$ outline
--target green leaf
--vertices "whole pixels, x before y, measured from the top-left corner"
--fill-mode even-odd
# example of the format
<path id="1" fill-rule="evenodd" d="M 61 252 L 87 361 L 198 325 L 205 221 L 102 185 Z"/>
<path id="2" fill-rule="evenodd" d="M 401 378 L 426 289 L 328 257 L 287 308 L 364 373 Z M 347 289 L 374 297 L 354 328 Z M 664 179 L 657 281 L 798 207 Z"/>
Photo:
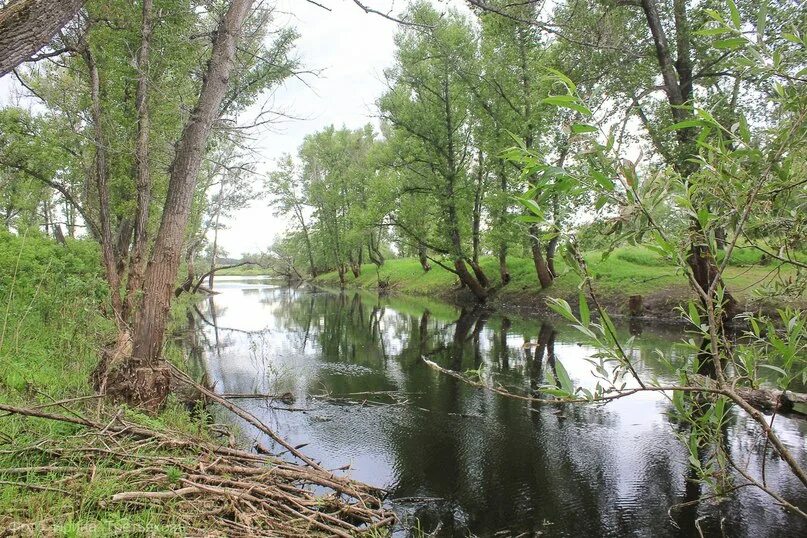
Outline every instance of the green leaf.
<path id="1" fill-rule="evenodd" d="M 713 28 L 704 28 L 694 32 L 696 35 L 705 36 L 711 36 L 720 35 L 731 32 L 731 30 L 724 26 Z"/>
<path id="2" fill-rule="evenodd" d="M 567 398 L 573 395 L 567 391 L 550 386 L 546 386 L 541 388 L 540 387 L 540 392 L 563 398 Z"/>
<path id="3" fill-rule="evenodd" d="M 739 30 L 741 27 L 741 22 L 740 13 L 734 1 L 732 0 L 727 0 L 727 2 L 729 9 L 732 22 L 735 28 Z"/>
<path id="4" fill-rule="evenodd" d="M 592 112 L 585 106 L 581 102 L 578 98 L 571 95 L 557 95 L 544 98 L 541 103 L 567 108 L 574 110 L 588 116 L 592 115 Z"/>
<path id="5" fill-rule="evenodd" d="M 560 384 L 560 388 L 566 391 L 570 394 L 574 394 L 574 388 L 571 380 L 565 368 L 560 360 L 556 360 L 555 365 L 556 373 Z"/>
<path id="6" fill-rule="evenodd" d="M 545 67 L 546 71 L 547 71 L 554 75 L 554 77 L 565 85 L 570 92 L 576 92 L 576 86 L 570 78 L 566 75 L 560 71 L 549 67 Z"/>
<path id="7" fill-rule="evenodd" d="M 756 29 L 759 43 L 762 43 L 764 37 L 764 33 L 766 25 L 767 18 L 768 2 L 766 1 L 762 1 L 758 11 L 757 18 L 757 27 Z"/>
<path id="8" fill-rule="evenodd" d="M 573 322 L 577 322 L 578 321 L 572 312 L 572 310 L 568 302 L 563 299 L 550 298 L 547 301 L 548 306 L 554 311 L 559 314 L 566 319 Z"/>
<path id="9" fill-rule="evenodd" d="M 613 181 L 600 171 L 592 170 L 592 175 L 595 180 L 600 186 L 609 191 L 613 191 L 615 189 L 615 185 Z"/>
<path id="10" fill-rule="evenodd" d="M 580 134 L 587 133 L 596 132 L 599 130 L 595 127 L 587 124 L 576 123 L 571 125 L 571 132 L 574 134 Z"/>
<path id="11" fill-rule="evenodd" d="M 581 290 L 579 293 L 579 301 L 580 319 L 583 326 L 588 326 L 590 322 L 590 312 L 584 292 Z"/>
<path id="12" fill-rule="evenodd" d="M 545 217 L 544 216 L 544 212 L 542 208 L 534 201 L 536 200 L 521 198 L 516 198 L 523 206 L 529 210 L 535 215 L 541 218 Z"/>
<path id="13" fill-rule="evenodd" d="M 734 37 L 725 39 L 718 40 L 713 43 L 713 46 L 718 49 L 729 50 L 733 50 L 738 49 L 743 47 L 747 44 L 747 40 L 742 37 Z"/>
<path id="14" fill-rule="evenodd" d="M 784 369 L 773 365 L 767 364 L 761 364 L 760 366 L 761 368 L 765 368 L 776 372 L 786 377 L 787 373 Z"/>
<path id="15" fill-rule="evenodd" d="M 667 126 L 667 130 L 676 130 L 695 127 L 700 127 L 704 125 L 702 120 L 696 119 L 688 119 L 690 120 L 685 120 L 676 123 L 668 127 Z"/>
<path id="16" fill-rule="evenodd" d="M 695 326 L 700 326 L 700 314 L 697 307 L 694 302 L 690 301 L 688 307 L 688 311 L 689 317 L 692 322 Z"/>

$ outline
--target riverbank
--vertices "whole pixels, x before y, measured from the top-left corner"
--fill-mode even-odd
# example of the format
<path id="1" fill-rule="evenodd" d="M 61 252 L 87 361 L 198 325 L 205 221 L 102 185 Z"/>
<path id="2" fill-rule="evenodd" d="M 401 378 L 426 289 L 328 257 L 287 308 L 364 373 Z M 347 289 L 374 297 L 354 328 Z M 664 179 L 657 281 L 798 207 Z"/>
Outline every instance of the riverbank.
<path id="1" fill-rule="evenodd" d="M 624 247 L 616 250 L 604 261 L 601 252 L 586 253 L 585 258 L 594 279 L 594 286 L 604 307 L 614 316 L 629 315 L 628 298 L 638 295 L 642 297 L 642 318 L 665 321 L 679 320 L 678 308 L 694 297 L 684 274 L 652 251 L 641 247 Z M 576 305 L 580 278 L 566 267 L 562 259 L 555 262 L 560 275 L 549 289 L 543 291 L 538 284 L 532 260 L 512 257 L 507 260 L 512 280 L 505 286 L 501 286 L 497 261 L 492 257 L 484 257 L 479 261 L 481 266 L 493 283 L 494 292 L 487 302 L 487 306 L 501 311 L 522 314 L 542 314 L 547 312 L 546 301 L 549 297 L 565 299 Z M 458 280 L 454 274 L 435 264 L 429 272 L 424 272 L 417 259 L 413 258 L 389 259 L 377 270 L 375 265 L 365 263 L 357 279 L 349 271 L 346 278 L 348 287 L 377 290 L 379 280 L 387 283 L 387 289 L 414 295 L 436 297 L 454 304 L 466 306 L 475 303 L 474 297 L 466 290 L 458 290 Z M 738 251 L 725 271 L 726 284 L 739 302 L 742 311 L 760 311 L 769 312 L 786 305 L 805 307 L 807 298 L 773 300 L 760 298 L 754 291 L 772 282 L 778 272 L 787 275 L 791 270 L 772 263 L 765 263 L 757 253 Z M 331 272 L 317 277 L 314 283 L 334 287 L 339 287 L 338 273 Z"/>
<path id="2" fill-rule="evenodd" d="M 373 491 L 358 483 L 315 466 L 282 461 L 273 455 L 254 452 L 252 440 L 236 426 L 224 426 L 216 422 L 229 422 L 221 409 L 208 404 L 178 370 L 176 386 L 163 410 L 153 417 L 97 396 L 90 381 L 104 346 L 114 339 L 117 330 L 102 312 L 108 292 L 101 274 L 98 247 L 94 242 L 70 240 L 64 245 L 40 236 L 19 237 L 0 232 L 0 434 L 0 536 L 59 536 L 104 537 L 112 535 L 164 536 L 261 534 L 334 535 L 332 527 L 348 535 L 358 524 L 383 513 Z M 182 372 L 191 369 L 184 348 L 188 303 L 175 302 L 164 356 Z M 318 484 L 324 493 L 337 488 L 358 494 L 358 504 L 316 497 L 309 492 L 310 484 Z"/>

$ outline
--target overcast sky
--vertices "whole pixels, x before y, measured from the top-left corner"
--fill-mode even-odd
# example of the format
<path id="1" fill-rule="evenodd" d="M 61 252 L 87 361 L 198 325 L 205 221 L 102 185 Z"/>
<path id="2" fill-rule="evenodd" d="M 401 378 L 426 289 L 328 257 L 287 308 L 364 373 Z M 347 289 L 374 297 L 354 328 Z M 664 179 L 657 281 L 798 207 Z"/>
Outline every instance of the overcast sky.
<path id="1" fill-rule="evenodd" d="M 294 154 L 306 135 L 331 124 L 356 128 L 374 120 L 374 102 L 383 91 L 383 71 L 391 62 L 393 55 L 393 37 L 397 25 L 380 17 L 366 14 L 350 0 L 322 1 L 333 10 L 328 12 L 303 0 L 279 0 L 277 10 L 277 24 L 297 27 L 300 37 L 297 42 L 296 53 L 305 69 L 319 72 L 318 76 L 306 75 L 288 81 L 272 95 L 271 107 L 300 119 L 285 119 L 258 134 L 256 147 L 260 170 L 269 171 L 282 153 Z M 266 200 L 257 200 L 251 207 L 238 211 L 219 234 L 219 242 L 231 256 L 265 249 L 285 230 L 285 221 L 274 216 Z M 379 2 L 371 0 L 368 5 Z"/>

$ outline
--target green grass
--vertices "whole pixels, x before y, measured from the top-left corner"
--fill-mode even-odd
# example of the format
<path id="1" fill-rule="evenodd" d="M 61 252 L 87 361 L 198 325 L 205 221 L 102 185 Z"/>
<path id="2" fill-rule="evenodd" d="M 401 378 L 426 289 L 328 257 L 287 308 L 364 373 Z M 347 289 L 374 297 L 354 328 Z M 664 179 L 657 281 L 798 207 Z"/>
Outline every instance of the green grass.
<path id="1" fill-rule="evenodd" d="M 631 295 L 650 297 L 668 296 L 674 300 L 681 300 L 692 295 L 685 274 L 678 268 L 647 248 L 635 246 L 616 249 L 604 260 L 600 251 L 586 253 L 584 257 L 594 280 L 595 289 L 602 295 L 605 301 L 614 304 Z M 424 272 L 417 259 L 413 258 L 389 259 L 376 274 L 375 265 L 365 264 L 358 279 L 348 272 L 346 280 L 348 286 L 369 289 L 377 288 L 378 277 L 388 281 L 394 290 L 408 294 L 437 297 L 446 297 L 458 284 L 457 276 L 433 263 L 430 272 Z M 512 280 L 498 292 L 498 298 L 505 302 L 515 301 L 523 303 L 542 300 L 548 296 L 566 298 L 576 296 L 581 279 L 567 268 L 562 259 L 556 259 L 556 269 L 560 275 L 548 290 L 542 292 L 537 280 L 532 259 L 510 257 L 507 261 Z M 725 272 L 725 280 L 733 294 L 741 301 L 751 300 L 754 288 L 773 278 L 777 266 L 772 263 L 754 266 L 753 261 L 760 259 L 749 249 L 736 250 Z M 482 257 L 480 265 L 496 287 L 500 285 L 498 263 L 493 257 Z M 339 285 L 337 272 L 317 276 L 316 282 L 334 287 Z"/>
<path id="2" fill-rule="evenodd" d="M 21 238 L 0 232 L 0 404 L 24 407 L 42 406 L 60 400 L 93 395 L 89 377 L 99 360 L 101 347 L 114 337 L 114 325 L 101 313 L 108 292 L 101 274 L 98 246 L 90 241 L 70 241 L 64 246 L 36 234 Z M 48 465 L 87 442 L 86 431 L 78 426 L 56 421 L 5 415 L 0 417 L 0 529 L 17 528 L 19 534 L 30 535 L 98 537 L 114 535 L 181 536 L 186 535 L 170 507 L 135 510 L 105 504 L 112 494 L 131 490 L 133 485 L 120 478 L 120 464 L 98 459 L 92 479 L 80 478 L 65 481 L 64 474 L 49 475 L 8 473 L 6 469 Z M 172 398 L 165 410 L 156 417 L 147 417 L 130 410 L 122 409 L 125 417 L 154 428 L 205 434 L 200 422 L 180 403 Z M 49 406 L 43 410 L 63 414 L 78 413 L 90 419 L 107 423 L 118 408 L 109 404 L 99 407 L 94 399 L 68 404 L 69 410 L 60 406 Z M 170 358 L 179 363 L 182 351 L 169 345 L 167 352 Z M 37 487 L 54 487 L 64 491 L 41 491 Z M 148 448 L 155 454 L 164 449 Z"/>

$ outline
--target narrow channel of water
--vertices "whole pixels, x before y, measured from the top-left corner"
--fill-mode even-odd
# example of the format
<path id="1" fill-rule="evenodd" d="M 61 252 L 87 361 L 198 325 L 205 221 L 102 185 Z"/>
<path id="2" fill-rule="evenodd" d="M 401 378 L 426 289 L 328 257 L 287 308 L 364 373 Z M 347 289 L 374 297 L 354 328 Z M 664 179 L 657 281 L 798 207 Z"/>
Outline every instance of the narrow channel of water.
<path id="1" fill-rule="evenodd" d="M 484 380 L 526 393 L 552 376 L 555 363 L 560 360 L 577 386 L 594 386 L 587 357 L 595 353 L 575 330 L 553 320 L 527 319 L 463 310 L 430 300 L 280 287 L 260 278 L 217 277 L 218 294 L 199 305 L 191 320 L 196 329 L 191 343 L 217 393 L 286 395 L 285 401 L 247 398 L 237 400 L 292 443 L 331 469 L 349 465 L 352 477 L 390 490 L 390 503 L 404 521 L 395 534 L 408 535 L 412 527 L 439 536 L 698 536 L 698 526 L 705 536 L 807 536 L 807 522 L 784 512 L 755 488 L 741 488 L 730 501 L 698 500 L 707 493 L 689 481 L 688 453 L 675 435 L 679 427 L 667 417 L 671 405 L 662 394 L 639 394 L 603 405 L 553 407 L 530 404 L 471 387 L 424 364 L 423 356 L 456 371 L 478 370 Z M 643 378 L 667 375 L 658 351 L 677 364 L 690 358 L 676 343 L 682 336 L 679 332 L 633 327 L 636 337 L 631 352 Z M 754 424 L 738 413 L 727 427 L 726 436 L 734 457 L 759 475 L 764 442 Z M 807 491 L 769 451 L 765 467 L 767 483 L 801 507 L 807 506 Z M 799 460 L 807 464 L 806 421 L 777 417 L 775 427 Z M 271 441 L 234 417 L 228 417 L 253 439 L 272 449 Z"/>

